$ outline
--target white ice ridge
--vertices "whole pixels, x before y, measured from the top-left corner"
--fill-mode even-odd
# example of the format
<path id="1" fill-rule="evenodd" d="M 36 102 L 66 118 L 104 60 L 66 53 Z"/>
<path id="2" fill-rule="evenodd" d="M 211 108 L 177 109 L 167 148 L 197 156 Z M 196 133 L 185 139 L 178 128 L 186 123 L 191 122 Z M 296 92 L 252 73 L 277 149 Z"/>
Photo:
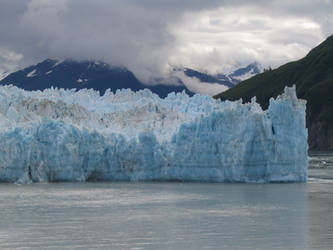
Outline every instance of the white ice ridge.
<path id="1" fill-rule="evenodd" d="M 241 101 L 231 102 L 222 102 L 206 96 L 198 95 L 189 98 L 185 93 L 169 94 L 164 100 L 147 90 L 140 91 L 122 90 L 115 93 L 108 91 L 101 97 L 95 90 L 81 90 L 77 92 L 73 90 L 51 89 L 29 92 L 13 86 L 0 86 L 0 181 L 5 182 L 90 181 L 139 181 L 162 180 L 231 182 L 304 182 L 307 178 L 307 130 L 305 126 L 305 101 L 297 99 L 294 87 L 285 89 L 284 93 L 275 100 L 271 98 L 268 110 L 264 112 L 254 99 L 249 103 L 243 105 Z"/>

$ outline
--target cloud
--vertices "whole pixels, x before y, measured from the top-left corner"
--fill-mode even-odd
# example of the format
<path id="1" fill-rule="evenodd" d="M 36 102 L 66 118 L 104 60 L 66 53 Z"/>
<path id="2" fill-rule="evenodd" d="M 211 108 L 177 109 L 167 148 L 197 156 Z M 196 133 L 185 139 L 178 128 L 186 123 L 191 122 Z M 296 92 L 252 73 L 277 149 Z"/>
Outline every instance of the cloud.
<path id="1" fill-rule="evenodd" d="M 16 69 L 17 69 L 18 66 L 23 57 L 23 55 L 6 49 L 0 48 L 0 80 L 7 76 L 8 74 L 9 73 Z"/>
<path id="2" fill-rule="evenodd" d="M 281 0 L 266 1 L 212 0 L 208 1 L 196 0 L 171 1 L 157 0 L 115 0 L 111 1 L 103 0 L 90 1 L 86 0 L 14 0 L 1 0 L 0 17 L 0 72 L 6 63 L 7 69 L 32 64 L 49 57 L 98 60 L 102 60 L 108 63 L 126 67 L 134 72 L 137 77 L 146 82 L 152 83 L 155 79 L 168 74 L 173 66 L 184 66 L 213 73 L 232 70 L 236 66 L 243 66 L 254 61 L 274 67 L 289 61 L 303 57 L 310 49 L 322 41 L 333 32 L 333 2 L 329 0 L 297 0 L 293 1 Z M 8 54 L 20 56 L 7 56 Z"/>
<path id="3" fill-rule="evenodd" d="M 199 93 L 207 95 L 212 96 L 225 91 L 229 88 L 228 87 L 217 83 L 213 83 L 203 82 L 199 81 L 197 78 L 193 77 L 189 77 L 184 74 L 184 72 L 178 71 L 174 73 L 174 77 L 175 76 L 182 80 L 182 81 L 189 90 L 195 93 Z"/>
<path id="4" fill-rule="evenodd" d="M 244 64 L 248 64 L 254 61 L 258 61 L 265 66 L 270 66 L 275 67 L 289 61 L 298 59 L 306 55 L 309 50 L 323 40 L 326 36 L 322 28 L 323 25 L 314 19 L 292 13 L 284 12 L 277 16 L 264 6 L 231 6 L 208 11 L 186 14 L 183 19 L 182 25 L 175 25 L 173 30 L 176 32 L 178 40 L 178 52 L 175 57 L 171 58 L 173 63 L 185 64 L 196 69 L 206 69 L 211 73 L 233 70 L 235 65 Z"/>

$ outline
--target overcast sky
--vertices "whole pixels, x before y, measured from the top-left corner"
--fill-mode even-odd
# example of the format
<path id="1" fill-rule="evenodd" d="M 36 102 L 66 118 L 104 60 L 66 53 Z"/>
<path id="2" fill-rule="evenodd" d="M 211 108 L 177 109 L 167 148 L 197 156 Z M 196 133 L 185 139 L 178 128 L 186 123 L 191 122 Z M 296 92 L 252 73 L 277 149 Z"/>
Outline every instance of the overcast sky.
<path id="1" fill-rule="evenodd" d="M 276 67 L 289 61 L 298 59 L 306 55 L 308 51 L 333 33 L 333 0 L 281 0 L 271 1 L 261 0 L 255 1 L 217 0 L 73 0 L 0 0 L 0 72 L 26 66 L 48 58 L 64 58 L 101 60 L 114 65 L 124 66 L 131 70 L 142 80 L 146 81 L 165 75 L 173 66 L 186 66 L 212 73 L 231 70 L 233 66 L 244 65 L 256 61 L 267 67 Z"/>

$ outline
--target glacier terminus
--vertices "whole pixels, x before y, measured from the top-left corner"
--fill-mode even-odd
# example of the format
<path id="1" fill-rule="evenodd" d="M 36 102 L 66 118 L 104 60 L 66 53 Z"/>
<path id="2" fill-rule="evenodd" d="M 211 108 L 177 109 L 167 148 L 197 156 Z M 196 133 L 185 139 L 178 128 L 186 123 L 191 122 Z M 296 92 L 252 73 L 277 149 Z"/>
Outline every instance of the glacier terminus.
<path id="1" fill-rule="evenodd" d="M 307 180 L 308 149 L 305 116 L 306 101 L 297 99 L 295 87 L 286 87 L 284 93 L 275 99 L 271 99 L 268 109 L 264 110 L 252 99 L 251 103 L 242 104 L 241 100 L 234 102 L 216 100 L 210 97 L 201 95 L 188 96 L 184 93 L 171 93 L 164 100 L 146 89 L 136 92 L 126 89 L 113 93 L 108 90 L 102 97 L 97 91 L 84 89 L 79 91 L 50 88 L 43 91 L 25 91 L 14 86 L 9 85 L 0 87 L 0 181 L 16 183 L 67 181 L 167 181 L 238 182 L 303 182 Z"/>

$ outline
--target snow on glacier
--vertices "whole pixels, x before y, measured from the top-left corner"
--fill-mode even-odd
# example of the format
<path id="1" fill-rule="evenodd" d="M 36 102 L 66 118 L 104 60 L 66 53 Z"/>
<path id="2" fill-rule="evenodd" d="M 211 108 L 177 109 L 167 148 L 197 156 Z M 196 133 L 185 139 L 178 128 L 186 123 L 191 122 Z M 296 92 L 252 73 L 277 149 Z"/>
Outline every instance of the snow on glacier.
<path id="1" fill-rule="evenodd" d="M 7 182 L 88 181 L 119 181 L 168 180 L 234 182 L 302 182 L 307 180 L 307 130 L 305 126 L 305 101 L 297 99 L 294 88 L 286 88 L 284 93 L 275 100 L 271 98 L 268 110 L 263 111 L 254 99 L 249 103 L 243 105 L 241 101 L 231 102 L 222 102 L 206 96 L 198 95 L 190 97 L 183 93 L 171 93 L 163 100 L 146 89 L 136 92 L 129 90 L 118 90 L 115 94 L 108 90 L 102 97 L 95 90 L 76 90 L 49 89 L 42 91 L 25 91 L 13 86 L 0 86 L 0 181 Z"/>

